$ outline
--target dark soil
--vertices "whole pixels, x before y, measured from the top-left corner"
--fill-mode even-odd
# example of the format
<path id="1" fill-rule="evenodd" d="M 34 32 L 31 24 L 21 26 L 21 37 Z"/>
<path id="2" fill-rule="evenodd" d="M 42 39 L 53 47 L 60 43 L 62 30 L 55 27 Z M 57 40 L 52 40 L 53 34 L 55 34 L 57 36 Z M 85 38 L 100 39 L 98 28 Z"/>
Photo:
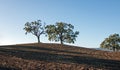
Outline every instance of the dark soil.
<path id="1" fill-rule="evenodd" d="M 0 46 L 0 70 L 120 70 L 120 52 L 115 52 L 103 51 L 91 49 L 85 48 L 74 46 L 65 45 L 55 44 L 39 43 L 41 44 L 33 43 L 31 44 L 24 44 L 16 45 Z"/>

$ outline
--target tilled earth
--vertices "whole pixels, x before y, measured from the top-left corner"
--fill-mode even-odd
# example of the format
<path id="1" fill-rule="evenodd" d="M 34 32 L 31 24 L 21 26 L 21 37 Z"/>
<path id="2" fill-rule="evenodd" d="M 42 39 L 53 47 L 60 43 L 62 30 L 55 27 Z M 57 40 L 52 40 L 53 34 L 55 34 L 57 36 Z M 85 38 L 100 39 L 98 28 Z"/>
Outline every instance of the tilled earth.
<path id="1" fill-rule="evenodd" d="M 36 44 L 38 43 L 34 43 L 30 44 L 25 44 L 2 46 L 0 46 L 0 70 L 120 70 L 120 52 L 113 52 L 103 51 L 91 49 L 85 48 L 74 46 L 63 45 L 57 44 L 50 44 L 44 43 Z"/>

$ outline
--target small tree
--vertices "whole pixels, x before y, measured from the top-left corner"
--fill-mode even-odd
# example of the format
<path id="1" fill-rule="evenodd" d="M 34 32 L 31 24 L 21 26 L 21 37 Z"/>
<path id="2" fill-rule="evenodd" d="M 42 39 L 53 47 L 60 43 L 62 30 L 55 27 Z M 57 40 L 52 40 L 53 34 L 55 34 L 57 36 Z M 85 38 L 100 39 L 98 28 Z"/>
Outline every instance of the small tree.
<path id="1" fill-rule="evenodd" d="M 77 35 L 80 33 L 78 31 L 74 32 L 73 33 L 74 26 L 73 25 L 62 22 L 58 22 L 54 25 L 48 25 L 44 28 L 46 28 L 46 32 L 49 40 L 52 41 L 56 41 L 56 42 L 60 41 L 61 43 L 62 44 L 64 43 L 62 42 L 70 43 L 74 43 L 74 40 L 75 42 Z"/>
<path id="2" fill-rule="evenodd" d="M 110 35 L 108 39 L 107 37 L 100 45 L 102 49 L 103 48 L 109 49 L 115 51 L 116 51 L 120 50 L 120 38 L 119 34 L 112 34 L 114 35 Z"/>
<path id="3" fill-rule="evenodd" d="M 43 24 L 42 26 L 41 20 L 36 20 L 38 21 L 30 22 L 26 22 L 25 25 L 24 30 L 27 32 L 24 34 L 31 33 L 37 37 L 38 41 L 39 44 L 40 42 L 40 36 L 45 33 L 44 28 Z"/>

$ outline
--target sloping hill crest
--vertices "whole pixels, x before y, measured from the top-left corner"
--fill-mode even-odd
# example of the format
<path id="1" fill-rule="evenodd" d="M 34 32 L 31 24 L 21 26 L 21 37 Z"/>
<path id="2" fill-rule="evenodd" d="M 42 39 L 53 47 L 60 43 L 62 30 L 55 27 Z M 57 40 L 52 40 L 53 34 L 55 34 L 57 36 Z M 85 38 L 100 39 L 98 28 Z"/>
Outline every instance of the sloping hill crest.
<path id="1" fill-rule="evenodd" d="M 43 68 L 43 70 L 55 69 L 56 70 L 58 67 L 58 70 L 85 70 L 83 69 L 94 70 L 98 69 L 105 70 L 119 70 L 120 68 L 120 52 L 114 52 L 104 51 L 92 49 L 75 46 L 65 45 L 56 44 L 42 43 L 39 44 L 37 43 L 31 43 L 27 44 L 22 44 L 12 45 L 4 46 L 0 46 L 0 56 L 5 58 L 2 58 L 0 60 L 1 62 L 4 59 L 4 62 L 0 64 L 1 66 L 6 67 L 12 67 L 18 69 L 27 70 L 32 69 L 30 65 L 27 65 L 33 63 L 36 65 L 38 64 L 39 65 L 42 63 L 44 67 L 38 66 L 36 67 L 36 66 L 33 65 L 33 70 L 37 70 L 37 68 Z M 21 62 L 19 63 L 21 64 L 15 64 L 17 62 Z M 6 58 L 6 57 L 11 58 L 10 60 Z M 11 66 L 12 63 L 14 63 L 15 65 Z M 11 63 L 10 65 L 10 61 L 14 61 Z M 6 64 L 3 63 L 6 62 Z M 26 66 L 23 66 L 24 65 Z"/>

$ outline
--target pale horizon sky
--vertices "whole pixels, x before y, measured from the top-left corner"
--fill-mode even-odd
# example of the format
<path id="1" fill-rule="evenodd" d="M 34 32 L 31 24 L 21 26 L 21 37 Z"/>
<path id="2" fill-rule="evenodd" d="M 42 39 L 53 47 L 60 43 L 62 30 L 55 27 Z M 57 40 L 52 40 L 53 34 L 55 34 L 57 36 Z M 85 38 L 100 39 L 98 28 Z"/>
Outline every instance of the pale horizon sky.
<path id="1" fill-rule="evenodd" d="M 111 34 L 118 33 L 116 34 L 120 34 L 120 0 L 0 0 L 0 45 L 16 44 L 27 43 L 32 43 L 37 42 L 37 38 L 31 34 L 25 35 L 25 31 L 23 30 L 25 22 L 31 22 L 39 19 L 41 20 L 47 24 L 53 24 L 60 21 L 72 24 L 76 28 L 73 30 L 81 32 L 80 33 L 79 35 L 76 39 L 75 45 L 83 47 L 92 48 L 99 48 L 102 41 Z M 41 38 L 41 42 L 46 43 L 53 43 L 49 41 L 48 41 L 47 37 L 46 37 L 42 35 Z"/>

